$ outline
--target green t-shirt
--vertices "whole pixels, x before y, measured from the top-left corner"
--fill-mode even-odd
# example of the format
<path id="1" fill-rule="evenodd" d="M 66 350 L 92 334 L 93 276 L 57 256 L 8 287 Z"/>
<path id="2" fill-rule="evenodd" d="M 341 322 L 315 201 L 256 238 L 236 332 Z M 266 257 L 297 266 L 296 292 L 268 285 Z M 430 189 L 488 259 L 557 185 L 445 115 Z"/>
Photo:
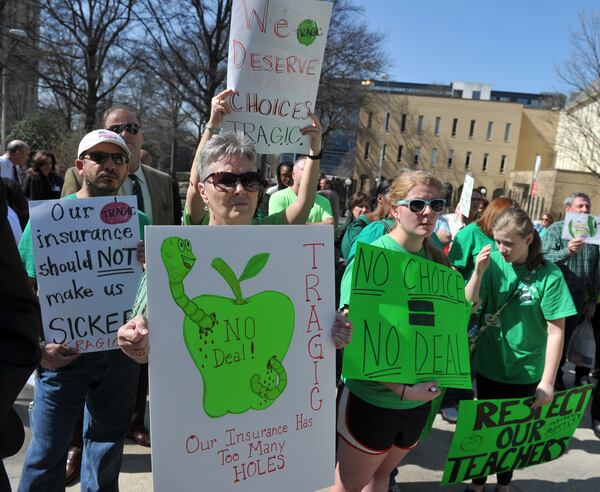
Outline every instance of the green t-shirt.
<path id="1" fill-rule="evenodd" d="M 285 211 L 283 211 L 264 217 L 256 218 L 256 217 L 252 219 L 252 225 L 287 225 L 285 215 Z M 184 209 L 182 223 L 182 225 L 187 226 L 192 225 L 196 225 L 192 223 L 191 218 L 187 210 Z M 209 221 L 209 214 L 205 212 L 202 223 L 198 225 L 208 225 Z"/>
<path id="2" fill-rule="evenodd" d="M 401 400 L 399 396 L 380 382 L 363 380 L 345 379 L 345 383 L 351 392 L 366 402 L 383 408 L 398 409 L 408 409 L 417 407 L 426 403 L 423 401 L 413 401 Z M 348 304 L 350 296 L 351 282 L 353 266 L 354 261 L 352 259 L 346 269 L 341 285 L 341 299 L 347 302 L 341 302 L 342 305 Z M 372 245 L 391 250 L 407 253 L 409 252 L 399 244 L 390 235 L 385 235 L 371 243 Z M 421 257 L 426 257 L 424 247 L 416 254 Z"/>
<path id="3" fill-rule="evenodd" d="M 268 212 L 270 216 L 276 213 L 284 210 L 296 200 L 297 196 L 292 189 L 289 187 L 272 194 L 269 200 L 269 207 Z M 318 194 L 315 197 L 315 201 L 313 206 L 310 211 L 307 223 L 317 223 L 322 222 L 326 218 L 333 219 L 333 215 L 330 202 L 327 198 Z"/>
<path id="4" fill-rule="evenodd" d="M 478 254 L 486 245 L 491 244 L 495 252 L 496 248 L 493 238 L 488 237 L 475 222 L 474 222 L 459 230 L 452 242 L 448 257 L 452 265 L 458 269 L 466 282 L 470 279 L 475 265 L 475 260 Z"/>
<path id="5" fill-rule="evenodd" d="M 347 225 L 343 235 L 340 247 L 340 253 L 342 258 L 349 259 L 350 253 L 351 250 L 362 230 L 372 222 L 367 214 L 364 214 L 353 220 Z"/>
<path id="6" fill-rule="evenodd" d="M 349 262 L 354 256 L 356 251 L 357 243 L 360 242 L 370 244 L 377 239 L 391 231 L 395 225 L 395 221 L 392 219 L 385 219 L 372 222 L 364 227 L 353 239 L 353 241 L 349 248 L 347 259 Z M 433 245 L 443 251 L 443 245 L 435 233 L 432 233 L 429 239 Z"/>
<path id="7" fill-rule="evenodd" d="M 547 332 L 547 320 L 555 320 L 577 314 L 568 288 L 561 271 L 555 264 L 547 261 L 533 272 L 527 272 L 525 265 L 515 266 L 505 261 L 499 251 L 490 254 L 490 264 L 482 280 L 480 292 L 482 319 L 484 313 L 494 315 L 510 296 L 519 278 L 518 291 L 500 314 L 498 326 L 490 326 L 479 337 L 476 351 L 472 360 L 472 366 L 475 371 L 489 379 L 503 383 L 530 384 L 541 380 L 545 363 Z"/>
<path id="8" fill-rule="evenodd" d="M 29 277 L 34 278 L 36 277 L 35 264 L 35 260 L 30 226 L 30 222 L 28 220 L 18 247 L 22 262 Z M 145 213 L 138 211 L 138 215 L 140 230 L 140 236 L 143 241 L 144 237 L 144 229 L 146 225 L 151 225 L 151 222 L 149 218 Z M 68 199 L 77 199 L 76 194 L 71 194 L 62 198 L 63 200 Z"/>

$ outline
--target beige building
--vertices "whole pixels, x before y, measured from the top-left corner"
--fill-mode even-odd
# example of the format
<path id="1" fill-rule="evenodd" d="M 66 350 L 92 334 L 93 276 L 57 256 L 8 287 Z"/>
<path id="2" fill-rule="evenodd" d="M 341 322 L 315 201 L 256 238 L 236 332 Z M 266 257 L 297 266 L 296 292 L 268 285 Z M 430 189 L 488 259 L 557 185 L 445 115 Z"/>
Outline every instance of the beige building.
<path id="1" fill-rule="evenodd" d="M 454 83 L 448 86 L 375 81 L 364 84 L 369 92 L 367 103 L 359 111 L 359 123 L 354 170 L 355 190 L 369 190 L 375 183 L 378 176 L 392 177 L 403 168 L 421 168 L 434 172 L 447 186 L 449 203 L 453 205 L 458 201 L 466 173 L 474 177 L 476 187 L 485 187 L 489 199 L 504 195 L 514 197 L 535 219 L 548 210 L 560 215 L 564 197 L 574 191 L 584 191 L 596 196 L 596 183 L 589 171 L 564 162 L 558 142 L 560 129 L 564 124 L 560 109 L 564 103 L 564 97 L 556 94 L 532 94 L 494 91 L 486 84 Z M 536 192 L 531 194 L 536 160 L 539 164 Z M 596 201 L 600 211 L 600 196 Z"/>

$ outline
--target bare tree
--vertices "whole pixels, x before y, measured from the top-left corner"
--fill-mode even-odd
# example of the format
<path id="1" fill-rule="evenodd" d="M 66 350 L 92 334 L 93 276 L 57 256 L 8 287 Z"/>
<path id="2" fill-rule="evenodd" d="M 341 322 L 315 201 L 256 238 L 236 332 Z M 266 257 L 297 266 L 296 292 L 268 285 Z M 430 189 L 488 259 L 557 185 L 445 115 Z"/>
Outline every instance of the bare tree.
<path id="1" fill-rule="evenodd" d="M 56 106 L 63 111 L 67 124 L 71 126 L 74 110 L 83 114 L 85 130 L 90 131 L 96 126 L 99 104 L 117 88 L 124 78 L 138 63 L 136 59 L 128 55 L 123 49 L 127 44 L 127 34 L 133 30 L 132 18 L 136 0 L 47 0 L 40 3 L 39 64 L 31 64 L 41 80 L 42 86 L 49 91 Z"/>
<path id="2" fill-rule="evenodd" d="M 558 69 L 559 77 L 574 90 L 571 100 L 562 114 L 558 141 L 559 149 L 567 160 L 592 172 L 596 177 L 600 178 L 600 11 L 595 10 L 581 12 L 577 27 L 571 33 L 571 52 L 568 60 Z"/>
<path id="3" fill-rule="evenodd" d="M 196 125 L 199 133 L 201 128 L 210 115 L 210 106 L 212 97 L 225 81 L 232 0 L 143 0 L 143 8 L 138 17 L 145 30 L 148 43 L 143 56 L 138 57 L 144 62 L 145 70 L 151 72 L 162 80 L 170 90 L 175 92 L 181 101 L 181 111 L 187 114 Z"/>
<path id="4" fill-rule="evenodd" d="M 371 31 L 361 18 L 364 14 L 364 9 L 355 5 L 351 0 L 336 0 L 333 7 L 323 64 L 317 101 L 317 111 L 320 115 L 324 126 L 324 142 L 334 130 L 356 130 L 358 121 L 358 111 L 365 97 L 360 81 L 373 78 L 384 71 L 387 65 L 387 60 L 382 49 L 383 34 Z"/>

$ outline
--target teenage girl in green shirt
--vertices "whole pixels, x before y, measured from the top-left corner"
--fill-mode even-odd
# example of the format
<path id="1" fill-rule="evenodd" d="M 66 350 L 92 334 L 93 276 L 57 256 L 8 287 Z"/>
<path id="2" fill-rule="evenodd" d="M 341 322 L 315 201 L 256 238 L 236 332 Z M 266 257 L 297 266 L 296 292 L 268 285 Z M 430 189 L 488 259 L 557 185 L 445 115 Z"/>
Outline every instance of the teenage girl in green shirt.
<path id="1" fill-rule="evenodd" d="M 419 437 L 428 419 L 430 402 L 440 394 L 435 381 L 423 382 L 411 386 L 407 384 L 351 380 L 347 380 L 341 397 L 338 412 L 338 463 L 333 491 L 362 490 L 387 491 L 390 472 L 395 469 L 407 453 L 417 445 Z M 375 241 L 374 245 L 425 257 L 447 265 L 447 259 L 442 251 L 428 243 L 437 220 L 445 205 L 443 184 L 431 174 L 420 170 L 403 172 L 394 179 L 389 194 L 394 227 L 390 232 Z M 346 283 L 341 289 L 350 287 Z M 342 298 L 346 298 L 346 293 L 342 292 Z M 353 262 L 347 267 L 352 269 Z"/>
<path id="2" fill-rule="evenodd" d="M 535 397 L 532 409 L 553 401 L 554 384 L 562 351 L 564 336 L 564 318 L 577 313 L 562 273 L 553 263 L 545 261 L 541 253 L 541 240 L 526 212 L 519 208 L 508 208 L 497 217 L 492 227 L 497 251 L 492 252 L 491 245 L 485 246 L 477 256 L 473 273 L 465 289 L 466 298 L 473 301 L 477 309 L 481 305 L 480 326 L 488 324 L 480 333 L 472 363 L 476 376 L 478 399 L 488 399 Z M 497 474 L 497 492 L 509 492 L 512 471 Z M 486 477 L 474 479 L 466 491 L 479 492 L 484 489 Z"/>

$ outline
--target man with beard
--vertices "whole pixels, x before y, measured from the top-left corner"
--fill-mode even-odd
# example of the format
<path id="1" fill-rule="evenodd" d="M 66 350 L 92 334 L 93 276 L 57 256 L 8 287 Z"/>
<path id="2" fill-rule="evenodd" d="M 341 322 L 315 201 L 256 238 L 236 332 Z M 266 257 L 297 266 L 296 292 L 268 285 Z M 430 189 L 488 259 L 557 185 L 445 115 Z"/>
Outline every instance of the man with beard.
<path id="1" fill-rule="evenodd" d="M 32 440 L 26 454 L 19 491 L 62 491 L 65 486 L 65 468 L 69 443 L 78 412 L 85 405 L 83 462 L 81 476 L 81 490 L 118 490 L 118 479 L 125 436 L 129 428 L 137 383 L 138 365 L 118 350 L 112 350 L 80 354 L 65 345 L 47 342 L 42 348 L 42 360 L 39 369 L 31 415 Z M 127 175 L 127 163 L 131 154 L 124 140 L 113 131 L 95 130 L 84 137 L 79 146 L 75 163 L 82 180 L 82 188 L 76 193 L 63 199 L 74 199 L 116 195 Z M 30 223 L 26 227 L 18 248 L 29 278 L 35 278 L 35 264 Z M 149 223 L 147 216 L 139 211 L 140 231 Z M 138 259 L 141 259 L 141 248 L 138 248 Z"/>

